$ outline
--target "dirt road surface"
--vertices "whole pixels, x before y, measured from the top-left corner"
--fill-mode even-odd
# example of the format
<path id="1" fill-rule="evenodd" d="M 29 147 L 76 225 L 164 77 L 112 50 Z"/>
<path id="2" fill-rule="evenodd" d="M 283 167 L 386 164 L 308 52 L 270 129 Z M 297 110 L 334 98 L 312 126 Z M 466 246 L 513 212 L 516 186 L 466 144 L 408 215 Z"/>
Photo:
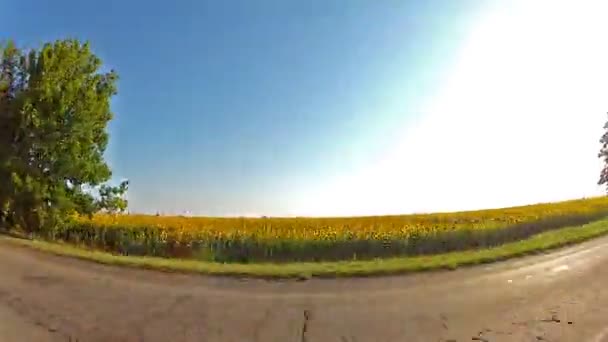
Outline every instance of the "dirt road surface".
<path id="1" fill-rule="evenodd" d="M 352 279 L 314 279 L 306 281 L 273 281 L 219 278 L 112 267 L 46 254 L 0 241 L 0 342 L 61 341 L 224 341 L 294 342 L 435 341 L 569 341 L 608 342 L 608 238 L 601 238 L 583 244 L 542 255 L 458 270 L 389 277 Z"/>

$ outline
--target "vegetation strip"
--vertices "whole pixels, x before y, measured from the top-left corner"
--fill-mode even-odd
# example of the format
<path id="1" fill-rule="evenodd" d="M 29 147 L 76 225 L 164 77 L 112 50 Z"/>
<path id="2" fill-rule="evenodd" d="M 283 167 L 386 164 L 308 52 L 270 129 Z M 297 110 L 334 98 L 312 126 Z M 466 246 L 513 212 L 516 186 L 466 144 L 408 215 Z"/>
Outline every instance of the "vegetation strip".
<path id="1" fill-rule="evenodd" d="M 379 259 L 365 261 L 311 262 L 278 264 L 268 263 L 245 264 L 217 263 L 192 260 L 114 255 L 109 253 L 86 249 L 63 243 L 53 243 L 44 241 L 21 239 L 4 235 L 0 236 L 0 240 L 17 245 L 31 247 L 38 250 L 55 254 L 79 258 L 105 264 L 145 268 L 166 271 L 196 273 L 212 275 L 241 276 L 269 278 L 336 277 L 382 275 L 439 269 L 452 269 L 460 266 L 484 263 L 520 256 L 584 241 L 608 233 L 608 218 L 588 224 L 560 229 L 539 234 L 527 239 L 493 248 L 471 251 L 457 252 L 428 256 Z"/>
<path id="2" fill-rule="evenodd" d="M 249 263 L 275 263 L 339 261 L 431 255 L 460 251 L 490 248 L 526 239 L 537 234 L 566 227 L 583 225 L 608 216 L 608 196 L 497 209 L 429 214 L 366 217 L 308 218 L 229 218 L 134 215 L 94 215 L 92 219 L 77 217 L 68 223 L 37 232 L 37 236 L 49 241 L 62 241 L 122 255 L 168 257 L 214 262 Z"/>

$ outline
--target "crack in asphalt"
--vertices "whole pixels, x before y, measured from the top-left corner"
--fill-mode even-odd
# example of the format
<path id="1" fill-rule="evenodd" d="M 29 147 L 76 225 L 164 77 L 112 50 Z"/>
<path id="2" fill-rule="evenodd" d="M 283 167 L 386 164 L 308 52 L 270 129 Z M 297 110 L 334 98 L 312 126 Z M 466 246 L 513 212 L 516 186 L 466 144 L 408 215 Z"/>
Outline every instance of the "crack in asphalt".
<path id="1" fill-rule="evenodd" d="M 306 333 L 307 335 L 309 321 L 311 318 L 311 314 L 309 310 L 304 310 L 303 314 L 304 318 L 301 335 L 301 342 L 305 342 L 309 341 L 307 339 Z"/>

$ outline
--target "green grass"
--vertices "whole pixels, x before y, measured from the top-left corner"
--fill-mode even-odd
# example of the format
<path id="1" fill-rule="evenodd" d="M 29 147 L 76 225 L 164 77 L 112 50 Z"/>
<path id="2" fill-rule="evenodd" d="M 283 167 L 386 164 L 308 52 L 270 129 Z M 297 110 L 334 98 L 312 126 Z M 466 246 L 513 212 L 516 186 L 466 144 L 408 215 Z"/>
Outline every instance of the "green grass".
<path id="1" fill-rule="evenodd" d="M 30 240 L 1 235 L 0 240 L 17 245 L 30 247 L 45 252 L 107 264 L 177 272 L 185 272 L 212 275 L 239 276 L 270 278 L 344 277 L 395 274 L 438 269 L 453 269 L 461 266 L 485 263 L 520 256 L 584 241 L 608 233 L 608 218 L 583 225 L 565 228 L 539 234 L 525 240 L 487 249 L 449 253 L 436 255 L 411 257 L 401 257 L 359 261 L 313 262 L 285 263 L 281 264 L 265 263 L 243 264 L 206 262 L 193 260 L 114 255 L 109 253 L 83 248 L 63 243 L 49 242 L 38 240 Z"/>

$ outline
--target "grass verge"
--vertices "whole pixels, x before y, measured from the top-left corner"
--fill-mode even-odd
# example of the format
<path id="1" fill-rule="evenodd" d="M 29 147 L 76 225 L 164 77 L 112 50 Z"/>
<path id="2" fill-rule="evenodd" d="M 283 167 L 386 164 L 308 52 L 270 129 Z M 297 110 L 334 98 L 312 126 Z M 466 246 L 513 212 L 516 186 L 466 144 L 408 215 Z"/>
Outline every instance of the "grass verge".
<path id="1" fill-rule="evenodd" d="M 63 243 L 22 239 L 0 234 L 0 240 L 13 244 L 32 248 L 57 255 L 68 256 L 105 264 L 134 267 L 166 271 L 196 273 L 211 275 L 240 276 L 266 278 L 296 278 L 366 276 L 395 274 L 438 269 L 452 269 L 462 266 L 486 263 L 524 255 L 585 241 L 608 233 L 608 218 L 583 225 L 565 228 L 539 234 L 527 239 L 493 248 L 425 256 L 378 259 L 361 261 L 305 262 L 278 264 L 268 263 L 241 264 L 208 262 L 192 260 L 117 255 L 79 247 Z"/>

